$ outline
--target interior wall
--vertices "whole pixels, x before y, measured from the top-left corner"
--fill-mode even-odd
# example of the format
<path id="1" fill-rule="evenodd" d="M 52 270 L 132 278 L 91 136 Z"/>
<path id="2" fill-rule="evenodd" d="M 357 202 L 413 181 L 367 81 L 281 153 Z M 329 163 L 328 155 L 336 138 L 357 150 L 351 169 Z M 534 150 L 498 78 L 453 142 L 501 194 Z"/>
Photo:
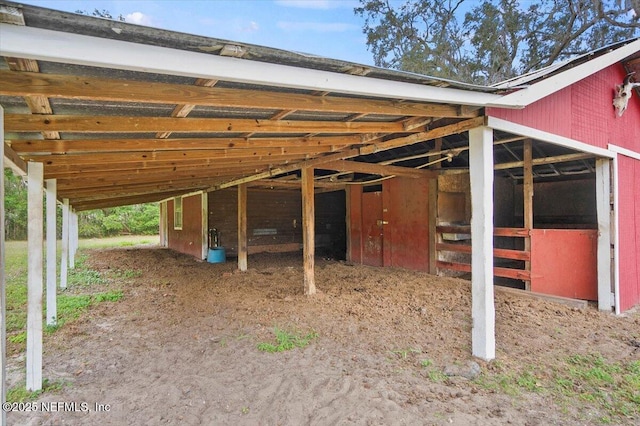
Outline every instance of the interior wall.
<path id="1" fill-rule="evenodd" d="M 278 190 L 247 188 L 247 232 L 249 253 L 268 252 L 287 252 L 300 250 L 302 246 L 302 215 L 301 192 L 293 190 Z M 344 190 L 335 192 L 315 194 L 315 211 L 316 247 L 318 255 L 330 255 L 344 260 L 346 241 L 346 228 L 345 221 L 346 211 Z M 225 249 L 227 256 L 237 256 L 237 187 L 208 193 L 208 229 L 216 228 L 220 237 L 220 243 Z"/>
<path id="2" fill-rule="evenodd" d="M 595 187 L 595 175 L 590 175 L 589 178 L 554 182 L 534 182 L 534 197 L 533 201 L 534 219 L 534 228 L 593 228 L 597 227 Z M 523 201 L 522 184 L 518 183 L 514 188 L 515 214 L 514 212 L 516 226 L 523 226 Z"/>

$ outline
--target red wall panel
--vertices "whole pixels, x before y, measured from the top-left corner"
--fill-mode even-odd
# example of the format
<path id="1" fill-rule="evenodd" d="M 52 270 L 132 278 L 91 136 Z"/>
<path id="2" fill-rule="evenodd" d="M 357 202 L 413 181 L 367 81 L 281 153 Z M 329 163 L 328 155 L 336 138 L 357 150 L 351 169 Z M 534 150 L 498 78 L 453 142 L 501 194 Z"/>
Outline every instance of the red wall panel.
<path id="1" fill-rule="evenodd" d="M 617 117 L 612 104 L 615 85 L 621 83 L 625 75 L 622 65 L 615 64 L 569 86 L 530 105 L 523 109 L 511 109 L 487 108 L 486 114 L 495 117 L 583 142 L 595 146 L 605 148 L 611 143 L 640 153 L 640 127 L 637 123 L 640 119 L 640 98 L 635 90 L 629 102 L 628 108 L 622 117 Z"/>
<path id="2" fill-rule="evenodd" d="M 174 201 L 170 200 L 167 204 L 168 220 L 168 248 L 197 257 L 198 259 L 202 259 L 202 195 L 196 195 L 183 198 L 183 223 L 182 230 L 174 230 Z"/>
<path id="3" fill-rule="evenodd" d="M 620 311 L 625 311 L 640 302 L 640 177 L 640 161 L 620 155 L 618 159 L 619 177 L 619 224 L 619 269 L 620 291 Z"/>

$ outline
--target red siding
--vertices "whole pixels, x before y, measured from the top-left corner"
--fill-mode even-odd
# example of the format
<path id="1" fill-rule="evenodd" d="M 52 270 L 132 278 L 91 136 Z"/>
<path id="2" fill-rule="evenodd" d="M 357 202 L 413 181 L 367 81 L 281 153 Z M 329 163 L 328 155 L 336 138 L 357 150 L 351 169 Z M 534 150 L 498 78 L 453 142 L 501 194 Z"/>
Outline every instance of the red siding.
<path id="1" fill-rule="evenodd" d="M 640 161 L 620 155 L 618 159 L 619 173 L 619 255 L 620 305 L 621 311 L 625 311 L 640 302 L 640 268 L 639 264 L 640 256 Z"/>
<path id="2" fill-rule="evenodd" d="M 617 64 L 600 71 L 574 84 L 532 104 L 523 109 L 511 109 L 487 108 L 486 114 L 495 117 L 569 138 L 595 146 L 605 148 L 611 143 L 640 153 L 640 127 L 637 123 L 640 119 L 640 99 L 635 91 L 632 97 L 628 108 L 622 117 L 617 117 L 612 104 L 615 85 L 622 83 L 625 73 L 621 65 Z"/>
<path id="3" fill-rule="evenodd" d="M 174 230 L 174 201 L 170 200 L 167 204 L 168 242 L 168 248 L 197 257 L 198 259 L 202 259 L 202 195 L 196 195 L 183 198 L 183 225 L 182 230 Z"/>

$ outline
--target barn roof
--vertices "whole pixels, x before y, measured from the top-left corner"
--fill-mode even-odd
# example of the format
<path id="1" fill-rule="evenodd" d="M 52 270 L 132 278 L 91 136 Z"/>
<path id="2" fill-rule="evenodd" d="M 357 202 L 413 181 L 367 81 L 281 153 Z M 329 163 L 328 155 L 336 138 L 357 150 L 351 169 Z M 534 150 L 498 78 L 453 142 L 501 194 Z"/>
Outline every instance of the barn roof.
<path id="1" fill-rule="evenodd" d="M 5 113 L 5 155 L 22 170 L 28 161 L 43 162 L 45 179 L 57 179 L 58 197 L 67 199 L 78 210 L 155 201 L 187 193 L 217 189 L 245 182 L 266 186 L 296 187 L 301 166 L 317 167 L 317 187 L 331 189 L 375 175 L 429 175 L 423 168 L 430 160 L 455 157 L 446 167 L 466 167 L 464 147 L 468 145 L 465 132 L 484 123 L 483 106 L 519 107 L 508 97 L 527 90 L 506 86 L 484 87 L 265 47 L 181 33 L 0 1 L 0 101 Z M 638 41 L 622 44 L 601 57 L 619 61 L 639 51 Z M 540 156 L 562 154 L 561 148 L 539 144 Z M 497 157 L 511 158 L 506 141 Z M 565 165 L 589 172 L 591 166 L 580 163 Z M 434 153 L 435 139 L 442 141 L 442 150 Z M 498 135 L 503 141 L 514 135 Z M 637 58 L 627 62 L 637 67 Z"/>

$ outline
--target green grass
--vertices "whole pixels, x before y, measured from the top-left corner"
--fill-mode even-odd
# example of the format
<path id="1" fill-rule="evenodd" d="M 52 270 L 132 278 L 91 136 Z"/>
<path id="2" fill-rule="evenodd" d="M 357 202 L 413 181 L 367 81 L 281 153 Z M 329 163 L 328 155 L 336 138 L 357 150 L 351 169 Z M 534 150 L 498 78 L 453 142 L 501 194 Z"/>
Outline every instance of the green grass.
<path id="1" fill-rule="evenodd" d="M 66 383 L 62 381 L 49 381 L 48 379 L 44 379 L 42 389 L 37 391 L 27 391 L 25 382 L 20 383 L 11 388 L 7 391 L 6 400 L 9 403 L 18 403 L 32 401 L 36 399 L 40 395 L 46 392 L 49 393 L 60 391 L 64 387 Z"/>
<path id="2" fill-rule="evenodd" d="M 304 335 L 297 332 L 289 332 L 276 327 L 274 330 L 276 344 L 264 342 L 258 344 L 257 348 L 262 351 L 271 353 L 280 352 L 293 349 L 306 347 L 311 341 L 318 337 L 318 334 L 314 332 L 310 332 Z"/>
<path id="3" fill-rule="evenodd" d="M 67 291 L 58 290 L 57 303 L 57 326 L 48 326 L 44 329 L 50 333 L 54 332 L 66 323 L 75 320 L 93 304 L 105 302 L 116 302 L 122 298 L 122 291 L 111 291 L 95 292 L 101 286 L 107 285 L 112 279 L 123 280 L 139 277 L 141 272 L 133 270 L 115 270 L 106 275 L 87 266 L 88 255 L 81 250 L 77 254 L 75 262 L 75 269 L 69 271 L 67 285 Z M 27 241 L 6 241 L 5 246 L 6 305 L 6 327 L 9 342 L 16 345 L 13 350 L 23 351 L 26 338 L 27 270 Z M 80 247 L 105 248 L 133 244 L 153 243 L 153 237 L 130 236 L 97 240 L 80 240 Z M 59 248 L 58 253 L 58 266 L 61 251 Z"/>

